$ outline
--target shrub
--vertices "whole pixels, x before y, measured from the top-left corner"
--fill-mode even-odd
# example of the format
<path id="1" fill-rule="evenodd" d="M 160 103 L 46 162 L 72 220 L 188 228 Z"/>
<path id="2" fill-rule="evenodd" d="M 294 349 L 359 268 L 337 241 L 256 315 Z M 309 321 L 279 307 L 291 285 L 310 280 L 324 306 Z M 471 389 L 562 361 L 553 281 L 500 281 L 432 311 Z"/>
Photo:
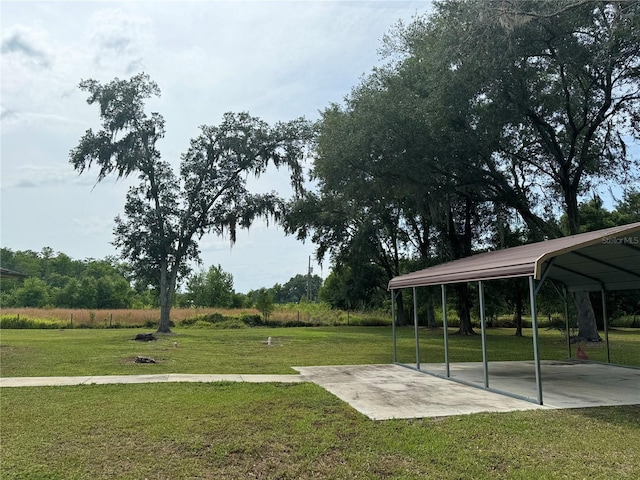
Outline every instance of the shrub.
<path id="1" fill-rule="evenodd" d="M 205 320 L 199 319 L 191 323 L 190 321 L 188 325 L 197 328 L 205 328 L 228 329 L 238 329 L 247 328 L 247 325 L 239 319 L 228 319 L 221 321 L 216 322 L 212 322 Z M 184 321 L 182 324 L 184 325 Z"/>
<path id="2" fill-rule="evenodd" d="M 149 319 L 144 322 L 143 326 L 146 328 L 155 328 L 157 327 L 159 322 L 156 320 L 154 320 Z M 171 321 L 170 319 L 169 324 L 170 328 L 172 328 L 176 326 L 175 322 Z M 137 325 L 126 325 L 129 327 L 137 327 Z M 111 327 L 114 328 L 121 328 L 121 326 L 116 326 L 118 327 Z M 183 322 L 180 323 L 183 324 Z"/>
<path id="3" fill-rule="evenodd" d="M 243 314 L 240 316 L 240 320 L 246 325 L 252 327 L 265 325 L 266 323 L 259 314 Z"/>
<path id="4" fill-rule="evenodd" d="M 192 326 L 198 328 L 210 328 L 212 325 L 212 323 L 202 320 L 196 320 L 189 326 Z"/>
<path id="5" fill-rule="evenodd" d="M 349 325 L 356 326 L 389 326 L 391 323 L 391 319 L 387 319 L 371 317 L 363 317 L 359 318 L 353 318 L 349 320 Z"/>
<path id="6" fill-rule="evenodd" d="M 65 328 L 69 325 L 44 319 L 36 319 L 21 317 L 19 315 L 15 316 L 9 316 L 8 315 L 0 317 L 0 328 L 5 329 L 54 329 Z"/>
<path id="7" fill-rule="evenodd" d="M 225 321 L 217 322 L 212 324 L 213 328 L 224 329 L 240 329 L 247 328 L 246 324 L 240 320 L 236 319 L 223 320 Z"/>
<path id="8" fill-rule="evenodd" d="M 222 322 L 226 320 L 225 316 L 221 314 L 216 312 L 208 315 L 203 315 L 201 319 L 208 322 L 213 323 L 217 323 Z"/>
<path id="9" fill-rule="evenodd" d="M 610 324 L 613 327 L 640 328 L 640 314 L 636 313 L 635 315 L 626 315 L 613 319 L 611 319 Z"/>
<path id="10" fill-rule="evenodd" d="M 193 317 L 182 320 L 180 323 L 181 326 L 192 326 L 198 321 L 198 317 Z"/>
<path id="11" fill-rule="evenodd" d="M 209 325 L 225 321 L 226 317 L 219 313 L 213 313 L 211 314 L 196 315 L 190 318 L 185 319 L 180 322 L 180 326 L 192 326 L 196 325 L 201 324 L 200 326 L 205 326 L 202 324 L 207 324 Z"/>

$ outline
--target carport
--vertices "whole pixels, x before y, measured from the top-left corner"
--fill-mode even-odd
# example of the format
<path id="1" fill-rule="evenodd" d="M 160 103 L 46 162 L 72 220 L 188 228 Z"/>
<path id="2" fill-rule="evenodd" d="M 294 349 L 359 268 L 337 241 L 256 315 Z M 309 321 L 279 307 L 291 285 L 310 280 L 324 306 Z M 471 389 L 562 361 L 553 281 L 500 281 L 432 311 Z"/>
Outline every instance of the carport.
<path id="1" fill-rule="evenodd" d="M 607 352 L 607 360 L 610 364 L 608 329 L 605 297 L 607 291 L 631 289 L 640 289 L 640 222 L 630 224 L 476 255 L 396 277 L 389 282 L 388 288 L 391 292 L 393 319 L 393 362 L 435 376 L 543 405 L 543 395 L 541 365 L 538 346 L 538 326 L 536 296 L 545 281 L 552 280 L 566 292 L 591 291 L 601 291 L 602 298 L 604 333 Z M 489 365 L 487 358 L 485 301 L 483 281 L 528 277 L 532 325 L 533 368 L 535 375 L 536 398 L 524 397 L 514 392 L 496 389 L 490 386 Z M 451 376 L 446 316 L 447 284 L 478 282 L 478 289 L 482 345 L 482 365 L 483 383 L 479 384 Z M 419 344 L 416 288 L 441 285 L 443 313 L 444 351 L 445 358 L 442 371 L 432 371 L 421 368 Z M 398 290 L 411 288 L 413 293 L 415 338 L 415 366 L 398 362 L 397 355 L 396 314 L 395 301 Z M 568 332 L 568 316 L 565 311 Z"/>
<path id="2" fill-rule="evenodd" d="M 8 269 L 2 268 L 0 268 L 0 278 L 11 278 L 22 279 L 27 277 L 27 275 Z"/>

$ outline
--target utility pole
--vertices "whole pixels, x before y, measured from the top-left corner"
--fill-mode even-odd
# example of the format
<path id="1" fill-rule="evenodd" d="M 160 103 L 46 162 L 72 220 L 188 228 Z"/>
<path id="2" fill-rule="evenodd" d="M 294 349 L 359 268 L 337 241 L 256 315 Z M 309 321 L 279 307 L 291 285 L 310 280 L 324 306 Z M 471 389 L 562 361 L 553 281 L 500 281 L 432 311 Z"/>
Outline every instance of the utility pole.
<path id="1" fill-rule="evenodd" d="M 311 275 L 313 270 L 311 266 L 311 256 L 309 256 L 308 265 L 307 286 L 307 302 L 310 303 L 311 301 Z"/>

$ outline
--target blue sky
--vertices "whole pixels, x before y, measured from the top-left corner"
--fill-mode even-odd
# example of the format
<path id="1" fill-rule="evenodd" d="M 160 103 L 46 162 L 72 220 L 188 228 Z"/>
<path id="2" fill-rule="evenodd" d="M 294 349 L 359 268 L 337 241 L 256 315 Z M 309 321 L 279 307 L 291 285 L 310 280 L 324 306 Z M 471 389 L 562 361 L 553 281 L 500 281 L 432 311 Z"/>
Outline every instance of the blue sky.
<path id="1" fill-rule="evenodd" d="M 86 129 L 100 125 L 96 107 L 86 105 L 86 95 L 76 88 L 81 79 L 92 78 L 105 82 L 117 77 L 125 79 L 143 70 L 160 85 L 162 97 L 149 102 L 149 110 L 161 112 L 166 121 L 167 135 L 159 145 L 163 158 L 176 165 L 200 125 L 217 125 L 226 111 L 246 111 L 271 123 L 304 116 L 314 120 L 331 102 L 341 102 L 359 80 L 381 61 L 377 53 L 383 35 L 400 20 L 406 21 L 429 10 L 430 1 L 196 1 L 118 2 L 4 1 L 0 3 L 1 34 L 1 246 L 17 250 L 41 250 L 45 245 L 78 259 L 101 258 L 118 253 L 111 244 L 114 217 L 123 211 L 126 191 L 132 181 L 105 181 L 95 187 L 95 174 L 76 175 L 67 157 Z M 228 238 L 204 237 L 200 243 L 204 267 L 219 265 L 233 276 L 235 289 L 240 292 L 286 282 L 298 273 L 305 273 L 314 246 L 286 236 L 280 228 L 257 223 L 248 233 L 242 231 L 232 249 Z M 263 177 L 254 187 L 259 190 L 288 192 L 288 180 L 284 172 Z M 322 271 L 317 264 L 313 273 L 327 275 L 328 261 Z"/>

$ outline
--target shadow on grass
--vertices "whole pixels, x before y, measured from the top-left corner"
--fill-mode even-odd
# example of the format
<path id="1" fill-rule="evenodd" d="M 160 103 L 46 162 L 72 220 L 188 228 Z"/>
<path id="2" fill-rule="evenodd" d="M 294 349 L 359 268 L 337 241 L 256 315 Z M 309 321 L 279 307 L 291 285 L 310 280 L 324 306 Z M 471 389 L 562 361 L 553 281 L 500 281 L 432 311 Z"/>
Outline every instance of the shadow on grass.
<path id="1" fill-rule="evenodd" d="M 597 407 L 573 409 L 570 411 L 584 417 L 589 420 L 596 420 L 620 426 L 626 426 L 633 425 L 640 428 L 640 404 L 636 405 L 629 405 L 606 407 Z"/>

